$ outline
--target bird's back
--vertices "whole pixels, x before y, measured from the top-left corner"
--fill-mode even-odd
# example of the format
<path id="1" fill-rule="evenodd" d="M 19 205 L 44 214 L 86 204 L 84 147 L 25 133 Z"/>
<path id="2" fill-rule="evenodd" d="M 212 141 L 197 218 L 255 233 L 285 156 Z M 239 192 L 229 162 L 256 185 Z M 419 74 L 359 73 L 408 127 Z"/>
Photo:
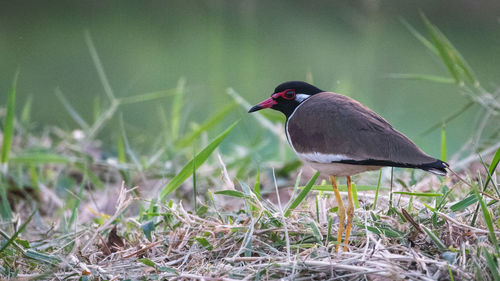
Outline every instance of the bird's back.
<path id="1" fill-rule="evenodd" d="M 356 101 L 348 97 L 334 93 L 324 92 L 312 96 L 301 104 L 287 120 L 286 130 L 290 143 L 299 156 L 307 155 L 311 157 L 318 156 L 315 162 L 324 163 L 341 163 L 357 165 L 368 165 L 419 168 L 426 170 L 425 167 L 437 161 L 444 163 L 426 154 L 415 145 L 411 140 L 395 129 L 385 120 L 373 111 Z M 432 168 L 441 168 L 440 164 Z"/>

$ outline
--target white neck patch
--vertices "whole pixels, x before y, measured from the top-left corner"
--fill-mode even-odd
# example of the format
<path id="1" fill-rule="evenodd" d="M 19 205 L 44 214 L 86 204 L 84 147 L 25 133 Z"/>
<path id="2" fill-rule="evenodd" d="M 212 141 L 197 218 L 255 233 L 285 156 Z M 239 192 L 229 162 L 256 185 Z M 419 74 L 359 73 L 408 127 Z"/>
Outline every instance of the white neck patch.
<path id="1" fill-rule="evenodd" d="M 310 95 L 304 94 L 296 94 L 295 101 L 299 102 L 300 103 L 304 101 L 305 100 L 310 97 Z"/>

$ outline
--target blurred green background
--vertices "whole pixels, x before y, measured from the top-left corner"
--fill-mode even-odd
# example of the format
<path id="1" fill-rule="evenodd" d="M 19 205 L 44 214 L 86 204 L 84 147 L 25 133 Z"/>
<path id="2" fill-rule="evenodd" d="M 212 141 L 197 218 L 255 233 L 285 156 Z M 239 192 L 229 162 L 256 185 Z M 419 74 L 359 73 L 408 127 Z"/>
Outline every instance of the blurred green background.
<path id="1" fill-rule="evenodd" d="M 181 77 L 186 79 L 185 109 L 183 113 L 182 130 L 186 132 L 192 122 L 201 123 L 232 101 L 225 89 L 232 87 L 253 105 L 268 97 L 276 85 L 286 80 L 304 80 L 310 76 L 318 87 L 350 96 L 369 106 L 410 137 L 428 153 L 439 157 L 440 131 L 423 136 L 424 131 L 464 105 L 467 101 L 453 85 L 387 78 L 390 73 L 421 73 L 449 76 L 439 59 L 434 57 L 413 36 L 399 20 L 404 19 L 421 32 L 426 32 L 419 15 L 420 10 L 447 35 L 468 61 L 487 89 L 490 82 L 498 82 L 500 59 L 499 52 L 500 2 L 472 1 L 212 1 L 185 1 L 21 1 L 4 2 L 0 11 L 0 103 L 5 104 L 13 75 L 18 67 L 21 71 L 18 87 L 18 104 L 22 105 L 30 94 L 34 100 L 32 118 L 37 121 L 34 130 L 40 130 L 49 125 L 56 125 L 66 129 L 78 128 L 54 93 L 57 87 L 86 120 L 91 121 L 96 96 L 104 103 L 105 95 L 84 39 L 85 29 L 90 32 L 116 96 L 121 97 L 174 88 Z M 158 121 L 158 104 L 169 112 L 171 100 L 164 100 L 120 107 L 129 137 L 139 145 L 145 145 L 154 138 L 161 127 Z M 210 132 L 211 137 L 235 119 L 243 120 L 224 144 L 224 149 L 230 149 L 233 144 L 247 146 L 259 140 L 267 140 L 271 151 L 274 137 L 241 108 L 237 108 L 220 127 Z M 448 154 L 458 149 L 473 130 L 475 113 L 480 107 L 474 107 L 447 126 Z M 114 143 L 113 137 L 120 131 L 117 120 L 113 120 L 99 136 L 107 143 Z"/>

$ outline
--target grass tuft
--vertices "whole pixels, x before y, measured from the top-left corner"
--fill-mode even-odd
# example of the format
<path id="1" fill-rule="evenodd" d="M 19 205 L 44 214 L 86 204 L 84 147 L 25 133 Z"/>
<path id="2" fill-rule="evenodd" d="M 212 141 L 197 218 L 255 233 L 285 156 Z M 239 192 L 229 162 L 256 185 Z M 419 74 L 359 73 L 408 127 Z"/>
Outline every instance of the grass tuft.
<path id="1" fill-rule="evenodd" d="M 319 172 L 316 172 L 306 185 L 301 191 L 298 195 L 290 204 L 286 209 L 284 213 L 285 217 L 289 216 L 292 210 L 299 206 L 299 205 L 305 198 L 310 191 L 313 185 L 319 176 Z"/>
<path id="2" fill-rule="evenodd" d="M 207 159 L 211 154 L 221 143 L 237 124 L 238 121 L 231 125 L 194 157 L 191 161 L 187 163 L 181 171 L 161 190 L 160 197 L 161 200 L 164 200 L 166 196 L 172 192 L 176 189 L 193 173 L 193 167 L 195 162 L 199 168 Z"/>
<path id="3" fill-rule="evenodd" d="M 4 122 L 3 131 L 3 135 L 2 146 L 0 152 L 0 168 L 1 172 L 5 175 L 8 170 L 8 164 L 9 156 L 11 151 L 13 138 L 14 134 L 14 125 L 15 109 L 16 91 L 19 72 L 18 70 L 14 76 L 11 88 L 8 95 L 7 110 Z"/>

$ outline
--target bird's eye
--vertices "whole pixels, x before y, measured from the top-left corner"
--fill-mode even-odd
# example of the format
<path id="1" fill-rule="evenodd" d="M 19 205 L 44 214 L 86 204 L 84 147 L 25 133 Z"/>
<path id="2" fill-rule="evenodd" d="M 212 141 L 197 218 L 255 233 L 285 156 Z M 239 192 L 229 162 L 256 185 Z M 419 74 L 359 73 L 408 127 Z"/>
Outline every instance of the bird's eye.
<path id="1" fill-rule="evenodd" d="M 294 99 L 296 94 L 295 95 L 295 91 L 291 90 L 287 90 L 284 94 L 283 96 L 284 98 L 289 100 Z"/>

